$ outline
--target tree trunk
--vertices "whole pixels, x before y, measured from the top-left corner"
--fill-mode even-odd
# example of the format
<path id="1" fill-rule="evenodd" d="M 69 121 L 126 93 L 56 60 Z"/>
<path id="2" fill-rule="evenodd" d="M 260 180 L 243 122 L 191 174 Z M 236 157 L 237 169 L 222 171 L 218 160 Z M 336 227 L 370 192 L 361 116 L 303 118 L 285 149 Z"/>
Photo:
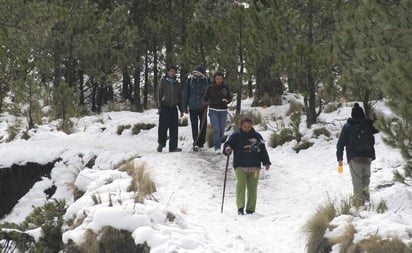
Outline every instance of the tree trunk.
<path id="1" fill-rule="evenodd" d="M 248 80 L 248 96 L 249 98 L 253 97 L 253 84 L 252 80 Z"/>
<path id="2" fill-rule="evenodd" d="M 84 89 L 84 74 L 82 70 L 81 69 L 78 73 L 79 85 L 79 103 L 80 105 L 84 105 L 85 104 Z"/>
<path id="3" fill-rule="evenodd" d="M 61 79 L 62 72 L 61 67 L 61 44 L 58 38 L 59 37 L 59 33 L 62 28 L 62 24 L 60 23 L 55 23 L 53 27 L 52 28 L 52 36 L 54 37 L 53 46 L 53 61 L 54 65 L 53 80 L 54 87 L 58 87 L 60 83 Z"/>
<path id="4" fill-rule="evenodd" d="M 75 87 L 76 77 L 76 60 L 73 55 L 73 36 L 71 36 L 69 44 L 68 55 L 66 70 L 66 82 L 69 88 L 70 87 Z"/>
<path id="5" fill-rule="evenodd" d="M 97 112 L 97 104 L 96 106 L 97 101 L 96 100 L 97 92 L 98 86 L 97 88 L 97 83 L 95 82 L 93 77 L 91 77 L 89 81 L 92 86 L 91 99 L 91 109 L 93 112 Z"/>
<path id="6" fill-rule="evenodd" d="M 278 76 L 273 77 L 271 73 L 271 66 L 275 63 L 274 56 L 268 56 L 257 64 L 256 73 L 256 86 L 255 97 L 252 106 L 262 106 L 281 105 L 281 97 L 283 89 L 283 85 Z"/>
<path id="7" fill-rule="evenodd" d="M 145 53 L 145 57 L 144 62 L 145 60 L 144 77 L 144 82 L 143 99 L 143 108 L 146 109 L 147 109 L 148 102 L 149 84 L 149 55 L 148 57 L 149 51 L 146 51 Z"/>
<path id="8" fill-rule="evenodd" d="M 132 91 L 131 86 L 131 80 L 128 72 L 126 68 L 124 68 L 122 72 L 122 77 L 123 75 L 122 82 L 122 89 L 121 93 L 122 99 L 126 100 L 131 99 L 131 95 Z"/>
<path id="9" fill-rule="evenodd" d="M 101 83 L 97 83 L 96 86 L 97 86 L 96 101 L 96 108 L 98 113 L 102 113 L 101 112 L 103 101 L 103 96 L 104 96 L 103 92 L 103 88 L 101 87 Z"/>
<path id="10" fill-rule="evenodd" d="M 158 65 L 157 48 L 157 41 L 156 41 L 153 46 L 153 84 L 154 100 L 157 101 L 157 92 L 159 76 Z"/>
<path id="11" fill-rule="evenodd" d="M 174 22 L 173 20 L 169 20 L 169 22 L 167 22 L 167 31 L 165 40 L 166 56 L 166 67 L 177 64 L 174 62 L 173 49 L 174 48 L 173 41 L 173 26 Z M 172 2 L 174 1 L 167 1 L 168 5 L 166 9 L 167 9 L 168 13 L 173 13 L 173 6 Z M 172 18 L 175 16 L 171 15 Z"/>
<path id="12" fill-rule="evenodd" d="M 317 118 L 316 107 L 316 82 L 313 76 L 313 64 L 309 61 L 306 65 L 307 92 L 307 97 L 305 97 L 305 101 L 307 120 L 307 127 L 310 128 L 312 124 L 316 123 Z M 310 47 L 314 45 L 313 16 L 313 4 L 311 0 L 308 3 L 308 16 L 307 14 L 308 19 L 307 26 L 308 24 L 307 42 Z"/>
<path id="13" fill-rule="evenodd" d="M 136 67 L 134 76 L 133 93 L 133 103 L 135 111 L 139 112 L 143 112 L 142 107 L 140 95 L 140 69 Z"/>
<path id="14" fill-rule="evenodd" d="M 30 129 L 34 128 L 34 124 L 32 115 L 33 103 L 33 82 L 29 81 L 29 100 L 28 117 L 28 128 Z"/>
<path id="15" fill-rule="evenodd" d="M 307 88 L 308 94 L 305 98 L 305 102 L 307 121 L 307 127 L 310 128 L 312 124 L 316 123 L 317 118 L 316 109 L 316 92 L 315 85 L 316 85 L 313 77 L 311 73 L 312 69 L 310 65 L 309 65 L 307 69 Z"/>

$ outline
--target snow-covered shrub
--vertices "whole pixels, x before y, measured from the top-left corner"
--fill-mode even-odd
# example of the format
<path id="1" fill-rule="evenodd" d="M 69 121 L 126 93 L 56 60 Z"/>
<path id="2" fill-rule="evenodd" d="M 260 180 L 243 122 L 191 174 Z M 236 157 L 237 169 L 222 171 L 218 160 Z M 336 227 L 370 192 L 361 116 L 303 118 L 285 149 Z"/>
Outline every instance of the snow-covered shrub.
<path id="1" fill-rule="evenodd" d="M 339 107 L 339 104 L 335 103 L 329 103 L 327 104 L 326 104 L 323 110 L 324 113 L 331 113 L 337 111 Z"/>
<path id="2" fill-rule="evenodd" d="M 63 200 L 60 201 L 56 200 L 48 203 L 41 207 L 36 207 L 28 217 L 20 224 L 8 223 L 4 224 L 0 224 L 0 240 L 8 241 L 5 243 L 0 243 L 0 248 L 1 252 L 14 252 L 14 249 L 18 249 L 21 252 L 58 252 L 62 247 L 62 235 L 63 215 L 66 211 L 66 202 Z M 6 245 L 7 249 L 4 248 Z"/>
<path id="3" fill-rule="evenodd" d="M 117 130 L 118 131 L 116 131 L 118 135 L 121 135 L 125 129 L 130 129 L 131 127 L 131 125 L 118 125 Z"/>
<path id="4" fill-rule="evenodd" d="M 17 127 L 18 126 L 12 125 L 11 125 L 7 128 L 7 132 L 8 136 L 6 140 L 8 142 L 9 142 L 13 141 L 16 137 L 18 135 L 19 131 Z"/>
<path id="5" fill-rule="evenodd" d="M 381 214 L 386 212 L 388 209 L 388 207 L 385 200 L 382 199 L 378 204 L 376 210 L 377 213 L 381 213 Z"/>
<path id="6" fill-rule="evenodd" d="M 64 133 L 69 134 L 73 133 L 73 129 L 74 125 L 72 121 L 69 119 L 65 120 L 60 120 L 59 124 L 57 128 L 59 131 L 63 131 Z"/>
<path id="7" fill-rule="evenodd" d="M 411 252 L 412 248 L 407 249 L 407 247 L 399 238 L 383 239 L 383 238 L 379 236 L 373 235 L 368 238 L 363 240 L 359 242 L 357 250 L 352 252 L 358 252 L 365 253 L 369 252 L 378 253 L 400 253 Z"/>
<path id="8" fill-rule="evenodd" d="M 332 245 L 339 244 L 340 246 L 340 251 L 338 252 L 354 253 L 359 251 L 355 251 L 357 248 L 353 242 L 355 233 L 357 232 L 353 224 L 348 224 L 350 225 L 345 226 L 343 233 L 339 236 L 335 238 L 329 240 Z"/>
<path id="9" fill-rule="evenodd" d="M 151 129 L 156 126 L 154 124 L 138 123 L 139 124 L 134 124 L 132 128 L 132 134 L 135 135 L 139 134 L 141 130 L 147 130 Z M 187 127 L 187 122 L 186 125 Z"/>
<path id="10" fill-rule="evenodd" d="M 136 245 L 130 231 L 123 230 L 119 230 L 109 226 L 105 226 L 100 230 L 98 234 L 94 233 L 92 230 L 86 230 L 84 242 L 80 246 L 70 243 L 65 247 L 66 252 L 77 253 L 81 253 L 85 252 L 90 253 L 107 253 L 111 252 L 122 253 L 128 253 L 132 252 L 139 253 L 150 253 L 150 248 L 145 241 L 145 243 Z"/>
<path id="11" fill-rule="evenodd" d="M 298 144 L 293 147 L 293 150 L 297 153 L 298 153 L 302 150 L 304 150 L 309 148 L 315 144 L 306 140 L 303 141 L 299 142 Z"/>
<path id="12" fill-rule="evenodd" d="M 275 148 L 278 146 L 280 146 L 287 142 L 292 141 L 294 138 L 294 134 L 291 128 L 283 128 L 279 133 L 275 132 L 274 131 L 270 137 L 269 144 L 270 147 Z"/>
<path id="13" fill-rule="evenodd" d="M 336 211 L 333 203 L 327 203 L 327 204 L 319 207 L 314 215 L 308 220 L 304 226 L 304 231 L 307 236 L 308 240 L 306 245 L 308 253 L 326 253 L 331 251 L 331 245 L 327 238 L 324 237 L 325 233 L 329 226 L 330 221 L 336 216 Z"/>
<path id="14" fill-rule="evenodd" d="M 329 138 L 331 136 L 331 132 L 324 127 L 319 128 L 315 129 L 313 131 L 313 136 L 314 138 L 318 138 L 321 135 L 323 135 Z"/>
<path id="15" fill-rule="evenodd" d="M 360 241 L 358 235 L 362 230 L 358 231 L 354 221 L 359 220 L 359 207 L 355 206 L 354 199 L 350 197 L 341 202 L 340 211 L 335 207 L 333 203 L 329 202 L 325 205 L 320 206 L 316 212 L 306 223 L 304 227 L 304 231 L 307 235 L 307 253 L 330 252 L 333 248 L 333 252 L 348 253 L 366 253 L 370 252 L 379 253 L 389 252 L 394 253 L 399 253 L 412 252 L 412 245 L 407 246 L 401 239 L 395 236 L 384 238 L 376 234 L 370 234 L 364 237 Z M 386 206 L 386 201 L 381 201 L 376 211 L 379 213 L 380 206 Z M 357 207 L 356 215 L 352 213 L 353 207 Z"/>
<path id="16" fill-rule="evenodd" d="M 131 161 L 124 165 L 119 169 L 122 171 L 127 171 L 128 175 L 132 177 L 131 183 L 127 190 L 130 192 L 136 192 L 135 201 L 139 203 L 143 203 L 144 199 L 150 196 L 155 192 L 156 192 L 156 188 L 155 184 L 151 178 L 150 174 L 146 171 L 145 164 L 142 164 L 136 167 L 136 164 L 132 161 Z"/>
<path id="17" fill-rule="evenodd" d="M 286 114 L 288 116 L 293 115 L 291 114 L 299 113 L 301 114 L 304 110 L 304 106 L 295 99 L 290 99 L 289 102 L 289 108 Z"/>
<path id="18" fill-rule="evenodd" d="M 291 121 L 290 123 L 290 127 L 291 127 L 294 133 L 295 138 L 298 143 L 301 142 L 302 135 L 299 130 L 300 125 L 301 121 L 301 112 L 297 111 L 293 113 L 292 113 L 290 117 Z"/>

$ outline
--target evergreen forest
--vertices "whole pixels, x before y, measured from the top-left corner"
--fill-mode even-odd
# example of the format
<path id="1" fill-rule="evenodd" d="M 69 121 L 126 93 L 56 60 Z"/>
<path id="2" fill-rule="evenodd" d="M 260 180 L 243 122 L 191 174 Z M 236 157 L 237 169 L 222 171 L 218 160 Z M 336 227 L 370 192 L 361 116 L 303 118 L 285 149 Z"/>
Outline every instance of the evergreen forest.
<path id="1" fill-rule="evenodd" d="M 412 172 L 412 30 L 412 0 L 362 0 L 358 1 L 324 0 L 146 0 L 0 0 L 0 113 L 6 112 L 27 118 L 27 129 L 31 129 L 42 123 L 42 113 L 69 125 L 70 118 L 102 112 L 107 107 L 123 106 L 126 110 L 139 111 L 155 107 L 155 91 L 167 65 L 178 66 L 179 80 L 184 83 L 196 65 L 203 64 L 211 76 L 216 70 L 224 71 L 226 82 L 236 96 L 236 112 L 240 114 L 242 98 L 252 97 L 254 106 L 279 105 L 285 92 L 303 95 L 306 125 L 310 127 L 327 105 L 358 100 L 386 137 L 386 142 L 400 149 L 408 164 L 409 177 Z M 386 101 L 397 117 L 386 118 L 374 112 L 373 104 L 381 100 Z"/>

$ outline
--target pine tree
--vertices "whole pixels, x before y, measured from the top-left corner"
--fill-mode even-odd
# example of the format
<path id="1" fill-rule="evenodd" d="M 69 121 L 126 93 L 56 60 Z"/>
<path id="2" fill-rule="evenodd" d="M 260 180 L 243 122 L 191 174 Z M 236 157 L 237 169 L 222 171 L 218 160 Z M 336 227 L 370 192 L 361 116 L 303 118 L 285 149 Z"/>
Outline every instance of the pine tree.
<path id="1" fill-rule="evenodd" d="M 412 76 L 410 72 L 412 59 L 412 47 L 410 42 L 412 38 L 410 31 L 412 24 L 411 17 L 412 3 L 406 0 L 390 1 L 367 0 L 356 2 L 345 2 L 340 21 L 341 32 L 338 37 L 340 49 L 339 56 L 342 61 L 341 72 L 345 80 L 354 84 L 348 85 L 353 92 L 360 94 L 358 98 L 363 99 L 366 111 L 370 110 L 367 100 L 383 97 L 396 115 L 388 117 L 382 115 L 376 125 L 384 134 L 384 141 L 388 144 L 399 149 L 406 161 L 404 176 L 412 177 L 412 125 L 412 110 L 410 106 L 412 102 Z M 404 177 L 398 173 L 397 177 L 404 181 Z"/>
<path id="2" fill-rule="evenodd" d="M 376 79 L 387 99 L 389 105 L 397 117 L 391 118 L 379 118 L 378 126 L 385 134 L 384 141 L 388 144 L 399 149 L 406 162 L 403 177 L 399 173 L 395 173 L 396 178 L 400 179 L 405 182 L 405 177 L 412 179 L 412 110 L 411 106 L 412 102 L 412 76 L 411 72 L 412 64 L 412 46 L 410 42 L 412 38 L 411 32 L 412 22 L 411 18 L 412 2 L 403 0 L 392 2 L 386 1 L 373 3 L 376 7 L 374 14 L 376 15 L 377 27 L 380 27 L 380 33 L 375 34 L 374 39 L 379 56 L 377 63 L 382 67 Z"/>
<path id="3" fill-rule="evenodd" d="M 372 101 L 382 97 L 382 89 L 377 85 L 374 77 L 380 70 L 381 66 L 376 62 L 379 57 L 379 53 L 376 49 L 376 41 L 372 38 L 379 32 L 376 28 L 377 24 L 373 15 L 374 11 L 370 4 L 366 4 L 361 1 L 350 1 L 346 2 L 342 2 L 341 11 L 337 13 L 338 25 L 338 30 L 335 34 L 334 39 L 336 45 L 335 50 L 340 63 L 338 67 L 341 76 L 339 83 L 344 91 L 351 100 L 361 101 L 365 110 L 366 115 L 372 116 Z"/>

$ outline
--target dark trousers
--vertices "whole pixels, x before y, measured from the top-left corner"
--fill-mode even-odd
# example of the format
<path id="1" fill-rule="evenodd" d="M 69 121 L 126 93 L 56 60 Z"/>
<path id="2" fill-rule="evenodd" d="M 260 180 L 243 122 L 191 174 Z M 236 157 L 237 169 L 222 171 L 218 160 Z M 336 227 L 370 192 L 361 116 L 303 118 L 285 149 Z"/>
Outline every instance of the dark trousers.
<path id="1" fill-rule="evenodd" d="M 194 141 L 194 145 L 199 146 L 197 147 L 202 147 L 204 146 L 206 133 L 207 123 L 206 112 L 202 110 L 202 111 L 189 110 L 190 117 L 192 133 L 192 137 Z M 200 135 L 199 133 L 200 130 Z"/>
<path id="2" fill-rule="evenodd" d="M 158 143 L 164 147 L 166 146 L 167 136 L 167 131 L 169 130 L 170 139 L 169 142 L 169 151 L 177 148 L 178 138 L 178 112 L 177 107 L 161 107 L 159 114 L 158 137 Z"/>

